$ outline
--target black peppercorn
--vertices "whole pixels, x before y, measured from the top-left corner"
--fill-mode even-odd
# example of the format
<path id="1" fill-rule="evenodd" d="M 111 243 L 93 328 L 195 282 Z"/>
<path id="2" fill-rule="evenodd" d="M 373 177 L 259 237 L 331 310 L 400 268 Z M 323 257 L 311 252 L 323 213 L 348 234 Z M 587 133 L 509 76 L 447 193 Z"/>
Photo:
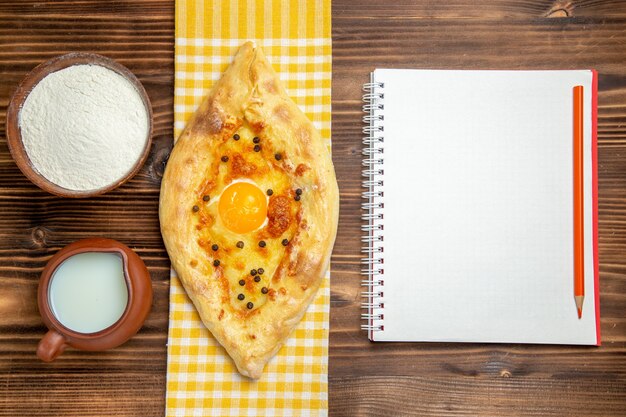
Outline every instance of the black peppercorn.
<path id="1" fill-rule="evenodd" d="M 283 246 L 287 246 L 289 242 L 288 239 L 283 239 L 281 243 L 282 243 Z"/>
<path id="2" fill-rule="evenodd" d="M 234 134 L 233 137 L 234 140 L 237 141 L 241 138 L 240 137 L 238 134 Z"/>
<path id="3" fill-rule="evenodd" d="M 301 191 L 303 190 L 299 188 L 295 190 L 296 195 L 301 195 L 303 191 Z"/>
<path id="4" fill-rule="evenodd" d="M 264 273 L 264 269 L 263 268 L 259 268 L 258 270 L 258 274 L 261 275 Z"/>
<path id="5" fill-rule="evenodd" d="M 244 247 L 244 242 L 242 241 L 238 241 L 236 245 L 237 247 L 241 249 L 242 248 Z"/>
<path id="6" fill-rule="evenodd" d="M 301 197 L 300 195 L 296 195 L 294 198 L 295 201 L 300 201 Z"/>
<path id="7" fill-rule="evenodd" d="M 273 194 L 273 190 L 272 189 L 268 189 L 266 192 L 268 196 L 271 196 Z"/>
<path id="8" fill-rule="evenodd" d="M 260 241 L 259 242 L 259 246 L 262 248 L 266 247 L 266 242 L 262 240 Z"/>
<path id="9" fill-rule="evenodd" d="M 210 196 L 208 195 L 204 195 L 203 197 L 203 201 L 208 202 L 210 200 Z"/>
<path id="10" fill-rule="evenodd" d="M 260 138 L 258 137 L 254 137 L 253 139 L 253 143 L 257 144 L 260 143 Z"/>
<path id="11" fill-rule="evenodd" d="M 282 156 L 280 153 L 277 153 L 274 155 L 276 160 L 278 161 L 281 160 Z"/>
<path id="12" fill-rule="evenodd" d="M 212 248 L 213 251 L 217 251 L 219 248 L 220 247 L 216 244 L 213 244 L 211 248 Z"/>
<path id="13" fill-rule="evenodd" d="M 239 293 L 237 298 L 240 300 L 244 300 L 245 299 L 245 295 L 241 293 Z"/>
<path id="14" fill-rule="evenodd" d="M 216 258 L 213 262 L 213 265 L 216 267 L 220 265 L 220 261 L 217 259 Z"/>
<path id="15" fill-rule="evenodd" d="M 229 159 L 228 156 L 222 156 L 221 159 L 222 162 L 228 162 Z"/>
<path id="16" fill-rule="evenodd" d="M 199 207 L 196 205 L 195 204 L 192 208 L 193 213 L 194 212 L 198 212 L 199 211 Z"/>
<path id="17" fill-rule="evenodd" d="M 251 275 L 253 276 L 257 275 L 257 271 L 256 269 L 252 269 L 250 272 Z"/>
<path id="18" fill-rule="evenodd" d="M 254 277 L 254 281 L 258 283 L 259 282 L 261 281 L 261 277 L 257 275 L 257 276 Z"/>
<path id="19" fill-rule="evenodd" d="M 244 279 L 240 279 L 242 280 L 239 280 L 239 285 L 241 286 L 245 286 L 245 282 L 246 283 Z"/>
<path id="20" fill-rule="evenodd" d="M 259 152 L 261 150 L 261 146 L 259 145 L 255 145 L 254 147 L 254 151 L 257 152 Z"/>
<path id="21" fill-rule="evenodd" d="M 248 309 L 252 309 L 254 306 L 255 305 L 251 302 L 249 302 L 248 301 L 247 306 Z"/>
<path id="22" fill-rule="evenodd" d="M 267 294 L 268 292 L 268 288 L 266 287 L 262 287 L 261 291 L 263 295 L 264 294 Z"/>

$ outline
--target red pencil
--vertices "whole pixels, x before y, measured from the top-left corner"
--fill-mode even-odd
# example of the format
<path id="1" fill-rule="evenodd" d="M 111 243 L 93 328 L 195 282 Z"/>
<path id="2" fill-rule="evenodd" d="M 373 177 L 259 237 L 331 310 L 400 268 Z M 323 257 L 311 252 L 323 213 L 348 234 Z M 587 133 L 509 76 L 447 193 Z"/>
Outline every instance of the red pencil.
<path id="1" fill-rule="evenodd" d="M 574 86 L 573 93 L 574 104 L 573 109 L 574 113 L 573 146 L 574 188 L 573 192 L 574 198 L 574 289 L 575 301 L 579 319 L 582 317 L 582 308 L 585 294 L 584 289 L 584 229 L 583 210 L 584 206 L 583 199 L 583 86 Z"/>

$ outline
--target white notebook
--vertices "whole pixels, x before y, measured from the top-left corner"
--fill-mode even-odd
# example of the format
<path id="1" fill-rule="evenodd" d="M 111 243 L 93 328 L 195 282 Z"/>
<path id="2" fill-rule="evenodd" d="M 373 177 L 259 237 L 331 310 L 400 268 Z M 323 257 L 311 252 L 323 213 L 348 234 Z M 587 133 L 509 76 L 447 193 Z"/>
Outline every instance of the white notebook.
<path id="1" fill-rule="evenodd" d="M 597 249 L 597 172 L 596 143 L 597 75 L 591 70 L 543 71 L 465 71 L 377 69 L 365 87 L 364 184 L 367 188 L 364 219 L 365 275 L 364 327 L 372 341 L 428 341 L 572 344 L 600 345 Z M 573 142 L 573 86 L 583 85 L 583 132 L 584 306 L 579 320 L 574 299 Z"/>

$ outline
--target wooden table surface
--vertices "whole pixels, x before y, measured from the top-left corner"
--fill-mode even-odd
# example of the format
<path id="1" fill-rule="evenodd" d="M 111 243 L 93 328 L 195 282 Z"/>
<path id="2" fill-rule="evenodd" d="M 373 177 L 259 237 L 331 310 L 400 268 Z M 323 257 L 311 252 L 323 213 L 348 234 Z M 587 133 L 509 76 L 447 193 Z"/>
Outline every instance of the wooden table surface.
<path id="1" fill-rule="evenodd" d="M 383 2 L 339 0 L 333 2 L 333 155 L 341 192 L 341 217 L 332 266 L 329 389 L 330 415 L 534 415 L 557 416 L 626 416 L 626 2 L 619 0 L 554 1 L 550 0 L 467 0 Z M 0 0 L 0 273 L 0 416 L 60 415 L 117 415 L 158 416 L 164 414 L 169 263 L 159 232 L 157 216 L 159 185 L 173 136 L 174 2 L 167 0 L 70 1 Z M 361 86 L 373 68 L 380 67 L 471 69 L 543 69 L 596 68 L 599 72 L 599 234 L 602 347 L 534 346 L 494 344 L 371 344 L 360 330 L 359 246 L 361 117 Z M 130 183 L 102 197 L 83 200 L 58 199 L 35 188 L 17 169 L 7 149 L 4 117 L 9 98 L 23 76 L 41 61 L 69 51 L 91 51 L 112 57 L 131 69 L 143 83 L 153 103 L 155 128 L 153 149 L 144 168 Z M 152 276 L 155 296 L 151 315 L 138 335 L 121 347 L 101 354 L 70 350 L 49 365 L 35 358 L 36 345 L 46 330 L 38 314 L 35 298 L 39 275 L 48 259 L 65 244 L 88 236 L 105 236 L 125 242 L 145 260 Z"/>

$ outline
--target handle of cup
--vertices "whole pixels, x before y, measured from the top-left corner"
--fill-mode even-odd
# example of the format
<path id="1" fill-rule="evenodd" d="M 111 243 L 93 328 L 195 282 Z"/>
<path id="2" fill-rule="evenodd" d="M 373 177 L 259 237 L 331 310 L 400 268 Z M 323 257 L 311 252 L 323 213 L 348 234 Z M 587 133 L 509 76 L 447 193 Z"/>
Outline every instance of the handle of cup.
<path id="1" fill-rule="evenodd" d="M 37 356 L 42 360 L 46 362 L 50 362 L 57 358 L 67 347 L 67 341 L 63 335 L 54 330 L 49 330 L 39 343 L 37 350 Z"/>

